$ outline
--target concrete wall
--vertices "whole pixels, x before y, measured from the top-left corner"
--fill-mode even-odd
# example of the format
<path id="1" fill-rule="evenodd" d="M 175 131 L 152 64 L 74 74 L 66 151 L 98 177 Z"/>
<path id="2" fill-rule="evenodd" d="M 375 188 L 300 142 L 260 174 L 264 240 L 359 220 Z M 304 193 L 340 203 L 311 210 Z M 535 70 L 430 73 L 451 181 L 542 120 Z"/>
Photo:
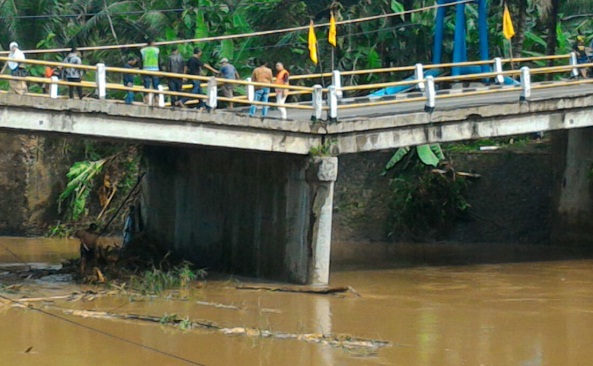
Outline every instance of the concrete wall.
<path id="1" fill-rule="evenodd" d="M 145 159 L 147 171 L 143 194 L 147 232 L 202 268 L 206 267 L 236 274 L 301 283 L 311 283 L 312 274 L 315 270 L 316 234 L 326 231 L 324 223 L 320 231 L 317 225 L 324 205 L 319 203 L 319 197 L 328 197 L 327 187 L 311 180 L 311 163 L 308 157 L 292 155 L 217 149 L 198 149 L 163 147 L 145 147 Z M 326 262 L 329 267 L 329 242 Z"/>
<path id="2" fill-rule="evenodd" d="M 552 241 L 559 244 L 582 245 L 593 245 L 593 131 L 593 127 L 581 129 L 555 132 L 553 136 L 554 181 L 556 190 L 554 196 L 554 213 Z"/>

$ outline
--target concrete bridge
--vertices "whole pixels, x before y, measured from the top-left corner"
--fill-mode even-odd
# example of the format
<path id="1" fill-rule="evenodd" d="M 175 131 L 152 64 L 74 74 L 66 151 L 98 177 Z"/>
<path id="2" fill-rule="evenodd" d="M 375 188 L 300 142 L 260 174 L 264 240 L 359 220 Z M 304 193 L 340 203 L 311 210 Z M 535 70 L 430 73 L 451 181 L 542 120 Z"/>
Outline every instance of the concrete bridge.
<path id="1" fill-rule="evenodd" d="M 234 273 L 301 283 L 324 285 L 329 281 L 333 189 L 340 155 L 431 143 L 455 141 L 546 131 L 589 127 L 593 125 L 593 90 L 587 81 L 574 80 L 507 88 L 497 86 L 476 90 L 462 90 L 447 94 L 434 93 L 433 98 L 444 97 L 437 105 L 426 108 L 431 98 L 428 91 L 422 97 L 404 96 L 368 100 L 355 99 L 339 104 L 346 107 L 337 120 L 331 109 L 332 97 L 328 96 L 328 107 L 315 106 L 315 96 L 308 109 L 298 109 L 289 115 L 291 120 L 251 118 L 238 111 L 215 110 L 211 112 L 129 105 L 91 99 L 82 101 L 4 94 L 0 95 L 0 129 L 25 133 L 58 134 L 82 137 L 132 141 L 145 145 L 147 177 L 143 189 L 143 215 L 148 232 L 202 267 L 218 268 Z M 567 136 L 563 157 L 567 163 L 564 178 L 565 196 L 560 204 L 577 222 L 588 209 L 581 197 L 570 192 L 581 192 L 586 184 L 579 172 L 586 170 L 588 160 L 576 161 L 571 150 L 593 155 L 593 146 L 580 131 Z M 327 118 L 318 114 L 311 123 L 311 111 L 317 113 L 326 110 Z"/>

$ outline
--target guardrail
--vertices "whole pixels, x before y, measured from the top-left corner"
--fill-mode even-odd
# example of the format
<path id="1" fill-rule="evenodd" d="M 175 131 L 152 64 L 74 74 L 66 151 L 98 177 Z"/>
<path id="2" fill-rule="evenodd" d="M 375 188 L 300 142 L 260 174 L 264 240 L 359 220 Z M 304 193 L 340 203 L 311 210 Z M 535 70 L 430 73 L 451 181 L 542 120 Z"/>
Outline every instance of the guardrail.
<path id="1" fill-rule="evenodd" d="M 593 80 L 577 80 L 580 68 L 593 68 L 593 64 L 578 64 L 576 54 L 572 54 L 510 59 L 497 58 L 485 61 L 423 65 L 364 70 L 336 71 L 329 73 L 291 76 L 291 80 L 312 80 L 322 77 L 332 77 L 332 85 L 326 88 L 316 84 L 311 86 L 267 84 L 254 82 L 250 80 L 231 80 L 222 78 L 201 76 L 115 67 L 110 67 L 100 63 L 94 66 L 45 61 L 30 59 L 18 61 L 23 64 L 49 66 L 55 68 L 76 68 L 94 75 L 94 81 L 69 82 L 53 77 L 51 79 L 31 76 L 21 77 L 0 74 L 0 79 L 9 80 L 21 80 L 49 85 L 49 93 L 42 96 L 59 99 L 58 86 L 79 86 L 96 90 L 96 98 L 106 99 L 108 91 L 118 91 L 148 94 L 148 105 L 167 107 L 166 97 L 184 98 L 187 104 L 198 103 L 201 99 L 211 108 L 216 108 L 221 101 L 247 106 L 272 107 L 312 111 L 312 120 L 320 120 L 324 111 L 327 111 L 327 119 L 331 121 L 337 120 L 339 110 L 423 101 L 425 102 L 425 111 L 430 112 L 436 107 L 437 100 L 451 98 L 456 95 L 438 95 L 437 90 L 439 85 L 453 82 L 486 81 L 504 85 L 506 77 L 515 80 L 516 85 L 505 88 L 483 91 L 475 91 L 466 95 L 494 94 L 521 90 L 520 99 L 524 101 L 530 98 L 532 90 L 552 87 L 593 83 Z M 181 79 L 206 85 L 206 94 L 199 94 L 171 91 L 161 86 L 157 89 L 148 89 L 138 86 L 129 87 L 112 81 L 123 79 L 123 74 Z M 418 90 L 423 94 L 414 98 L 381 100 L 379 96 L 368 101 L 345 104 L 338 103 L 345 93 L 394 87 L 411 87 Z M 311 101 L 304 104 L 281 104 L 268 102 L 254 101 L 255 88 L 285 89 L 289 95 L 310 95 Z M 406 80 L 382 83 L 342 86 L 342 78 L 348 76 L 398 72 L 413 72 L 414 76 Z M 567 74 L 573 80 L 547 85 L 532 85 L 531 76 L 537 75 Z M 225 84 L 246 87 L 247 96 L 238 96 L 231 98 L 217 96 L 218 87 Z M 535 67 L 523 66 L 519 69 L 503 70 L 504 65 L 523 65 L 531 62 L 560 62 L 561 66 Z M 449 75 L 467 66 L 484 68 L 487 72 L 464 75 Z M 439 69 L 442 76 L 426 76 L 426 70 Z M 0 57 L 0 61 L 15 61 L 5 57 Z M 270 96 L 276 96 L 271 91 Z"/>

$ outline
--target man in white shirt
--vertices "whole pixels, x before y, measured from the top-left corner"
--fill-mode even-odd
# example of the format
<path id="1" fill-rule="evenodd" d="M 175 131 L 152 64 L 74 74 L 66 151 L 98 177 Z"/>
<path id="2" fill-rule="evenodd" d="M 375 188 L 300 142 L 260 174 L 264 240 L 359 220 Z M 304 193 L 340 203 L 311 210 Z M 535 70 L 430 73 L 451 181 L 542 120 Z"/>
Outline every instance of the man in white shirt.
<path id="1" fill-rule="evenodd" d="M 0 74 L 4 73 L 7 66 L 10 70 L 12 76 L 21 77 L 27 76 L 27 72 L 23 65 L 16 61 L 20 60 L 25 60 L 25 55 L 19 48 L 18 44 L 15 42 L 11 42 L 9 46 L 10 50 L 8 57 L 9 59 L 16 60 L 14 61 L 9 61 L 5 63 L 0 72 Z M 20 95 L 24 94 L 27 90 L 27 83 L 23 80 L 10 80 L 10 91 Z"/>

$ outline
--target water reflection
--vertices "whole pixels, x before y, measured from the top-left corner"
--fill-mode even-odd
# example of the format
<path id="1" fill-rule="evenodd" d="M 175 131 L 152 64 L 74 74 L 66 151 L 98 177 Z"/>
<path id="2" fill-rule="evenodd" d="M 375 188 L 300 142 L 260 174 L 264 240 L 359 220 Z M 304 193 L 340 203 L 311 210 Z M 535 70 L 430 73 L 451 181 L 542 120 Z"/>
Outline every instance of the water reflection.
<path id="1" fill-rule="evenodd" d="M 99 297 L 93 301 L 70 301 L 56 300 L 35 302 L 33 306 L 65 319 L 61 319 L 31 310 L 0 305 L 0 337 L 2 365 L 178 365 L 197 364 L 209 365 L 470 365 L 590 365 L 589 350 L 593 340 L 593 260 L 587 260 L 527 263 L 405 268 L 399 269 L 333 271 L 331 281 L 334 286 L 352 286 L 361 296 L 347 295 L 335 296 L 237 290 L 228 279 L 206 281 L 206 287 L 190 289 L 187 299 L 143 298 L 123 295 Z M 176 314 L 181 318 L 210 321 L 224 327 L 254 327 L 278 332 L 338 334 L 389 341 L 392 346 L 373 352 L 355 351 L 296 340 L 226 335 L 208 328 L 185 331 L 170 326 L 132 321 L 82 318 L 66 315 L 67 308 L 157 316 Z M 39 263 L 59 263 L 60 257 L 75 257 L 78 247 L 76 241 L 52 242 L 41 238 L 30 242 L 15 239 L 0 240 L 24 260 Z M 16 297 L 35 297 L 59 295 L 88 289 L 77 284 L 23 281 L 23 287 L 13 293 L 0 293 Z M 15 264 L 14 255 L 2 254 L 0 259 Z"/>

